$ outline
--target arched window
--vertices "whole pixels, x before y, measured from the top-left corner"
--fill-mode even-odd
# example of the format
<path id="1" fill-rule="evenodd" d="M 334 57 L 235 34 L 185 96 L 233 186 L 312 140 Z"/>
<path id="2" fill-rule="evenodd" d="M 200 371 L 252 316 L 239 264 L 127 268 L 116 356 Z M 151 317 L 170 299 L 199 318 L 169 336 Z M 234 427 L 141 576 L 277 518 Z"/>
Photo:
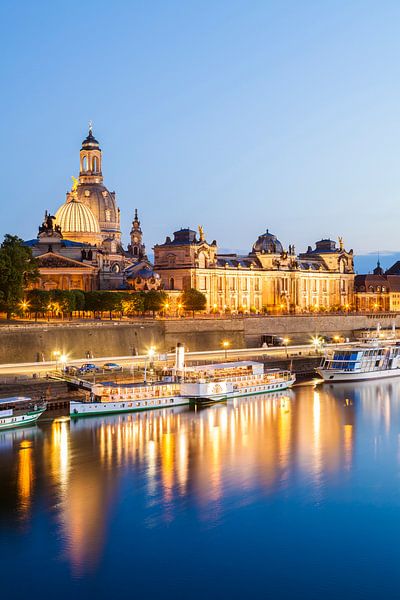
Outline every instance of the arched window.
<path id="1" fill-rule="evenodd" d="M 206 263 L 206 256 L 204 252 L 201 252 L 198 257 L 198 260 L 199 268 L 204 269 L 202 268 L 206 268 L 207 264 Z"/>
<path id="2" fill-rule="evenodd" d="M 136 256 L 138 255 L 138 249 L 136 245 L 133 250 L 133 255 Z"/>
<path id="3" fill-rule="evenodd" d="M 95 155 L 95 157 L 93 157 L 92 166 L 92 170 L 97 173 L 98 171 L 98 159 Z"/>
<path id="4" fill-rule="evenodd" d="M 175 285 L 174 282 L 174 278 L 172 277 L 171 276 L 169 284 L 169 288 L 170 290 L 174 290 Z"/>
<path id="5" fill-rule="evenodd" d="M 83 171 L 87 171 L 88 169 L 88 163 L 87 156 L 85 155 L 82 160 L 82 167 Z"/>

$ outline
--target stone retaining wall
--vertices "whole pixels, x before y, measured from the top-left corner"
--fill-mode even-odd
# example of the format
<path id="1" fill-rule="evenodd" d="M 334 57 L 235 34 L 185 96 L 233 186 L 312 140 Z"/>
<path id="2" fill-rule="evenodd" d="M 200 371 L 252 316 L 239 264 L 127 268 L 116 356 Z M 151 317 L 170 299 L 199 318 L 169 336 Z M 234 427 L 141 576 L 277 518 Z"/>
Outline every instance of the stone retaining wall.
<path id="1" fill-rule="evenodd" d="M 223 341 L 228 340 L 231 347 L 259 347 L 263 334 L 275 334 L 289 337 L 293 343 L 306 341 L 311 335 L 330 335 L 341 334 L 350 338 L 354 330 L 365 328 L 375 328 L 379 321 L 383 327 L 390 327 L 393 321 L 400 328 L 400 315 L 383 315 L 358 315 L 294 316 L 227 318 L 207 318 L 168 320 L 158 320 L 144 319 L 129 323 L 125 322 L 78 323 L 21 325 L 9 327 L 5 326 L 0 327 L 0 363 L 34 362 L 43 355 L 46 360 L 51 360 L 53 351 L 57 350 L 68 355 L 71 359 L 85 357 L 87 350 L 95 357 L 128 355 L 145 353 L 150 346 L 155 346 L 159 352 L 169 351 L 179 342 L 183 343 L 192 351 L 220 349 Z"/>

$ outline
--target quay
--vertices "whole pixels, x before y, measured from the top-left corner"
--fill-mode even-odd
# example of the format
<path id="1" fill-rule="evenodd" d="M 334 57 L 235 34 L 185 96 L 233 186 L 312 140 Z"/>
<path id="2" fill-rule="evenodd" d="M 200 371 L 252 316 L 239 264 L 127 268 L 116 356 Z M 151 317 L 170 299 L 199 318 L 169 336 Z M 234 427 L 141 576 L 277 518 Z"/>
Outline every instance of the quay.
<path id="1" fill-rule="evenodd" d="M 30 397 L 35 401 L 44 398 L 48 404 L 48 411 L 68 409 L 70 400 L 83 398 L 90 390 L 94 382 L 100 383 L 112 379 L 119 383 L 137 382 L 143 381 L 145 357 L 135 357 L 136 367 L 133 376 L 131 371 L 132 357 L 128 357 L 122 372 L 102 374 L 85 378 L 66 376 L 55 370 L 53 362 L 48 366 L 43 364 L 40 372 L 27 375 L 29 369 L 38 365 L 13 365 L 14 373 L 8 373 L 9 365 L 0 365 L 0 397 L 24 395 Z M 298 381 L 314 378 L 315 374 L 315 368 L 319 366 L 321 359 L 321 354 L 310 354 L 311 349 L 307 346 L 308 354 L 303 350 L 303 354 L 299 353 L 298 347 L 289 347 L 285 349 L 280 348 L 254 349 L 233 349 L 228 351 L 228 360 L 234 360 L 237 356 L 244 357 L 248 360 L 257 360 L 263 362 L 267 368 L 290 369 L 295 373 Z M 186 358 L 191 365 L 200 365 L 224 360 L 224 353 L 216 352 L 206 353 L 187 353 Z M 165 362 L 156 360 L 153 378 L 157 377 Z M 98 364 L 112 359 L 106 358 L 90 361 Z M 117 362 L 119 357 L 113 357 L 113 361 Z M 85 359 L 81 359 L 77 364 L 85 362 Z M 172 360 L 172 353 L 168 358 Z"/>

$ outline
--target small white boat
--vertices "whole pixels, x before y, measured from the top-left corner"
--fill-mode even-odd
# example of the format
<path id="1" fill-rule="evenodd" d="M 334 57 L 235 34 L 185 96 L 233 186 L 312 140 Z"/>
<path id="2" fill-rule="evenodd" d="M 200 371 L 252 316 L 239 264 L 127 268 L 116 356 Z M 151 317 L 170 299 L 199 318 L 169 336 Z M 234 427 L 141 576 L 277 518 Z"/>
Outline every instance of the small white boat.
<path id="1" fill-rule="evenodd" d="M 46 403 L 42 402 L 38 403 L 34 403 L 30 397 L 10 397 L 6 398 L 0 399 L 0 430 L 8 429 L 30 425 L 36 422 L 46 409 Z"/>
<path id="2" fill-rule="evenodd" d="M 359 381 L 391 377 L 400 376 L 400 346 L 396 343 L 382 345 L 378 342 L 327 351 L 320 366 L 315 370 L 324 381 L 332 382 Z"/>

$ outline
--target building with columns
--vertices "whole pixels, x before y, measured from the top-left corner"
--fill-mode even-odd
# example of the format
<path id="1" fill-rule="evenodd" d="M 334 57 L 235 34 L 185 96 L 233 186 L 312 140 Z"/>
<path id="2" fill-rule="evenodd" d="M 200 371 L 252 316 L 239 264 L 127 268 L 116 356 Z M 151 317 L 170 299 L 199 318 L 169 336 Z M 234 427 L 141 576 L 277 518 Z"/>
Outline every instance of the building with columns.
<path id="1" fill-rule="evenodd" d="M 243 312 L 296 312 L 349 309 L 353 303 L 354 274 L 353 251 L 346 251 L 340 238 L 338 247 L 331 239 L 324 239 L 317 242 L 314 250 L 310 245 L 305 253 L 296 254 L 294 246 L 290 245 L 286 251 L 276 236 L 268 231 L 260 235 L 248 255 L 226 254 L 219 253 L 216 239 L 209 243 L 205 237 L 203 228 L 199 227 L 199 234 L 188 228 L 177 231 L 162 244 L 154 246 L 154 270 L 160 275 L 164 289 L 170 290 L 172 296 L 179 290 L 194 288 L 204 293 L 207 299 L 207 310 L 222 312 L 226 311 Z"/>
<path id="2" fill-rule="evenodd" d="M 120 210 L 117 204 L 115 192 L 110 192 L 104 184 L 102 166 L 102 152 L 90 126 L 87 137 L 83 140 L 79 156 L 79 179 L 73 178 L 72 188 L 67 192 L 65 201 L 53 215 L 46 211 L 43 222 L 39 228 L 37 238 L 24 242 L 30 247 L 39 264 L 40 278 L 33 286 L 43 289 L 113 290 L 134 288 L 147 289 L 147 281 L 150 289 L 158 289 L 160 282 L 147 258 L 137 209 L 135 209 L 130 238 L 130 243 L 126 251 L 121 243 Z"/>

